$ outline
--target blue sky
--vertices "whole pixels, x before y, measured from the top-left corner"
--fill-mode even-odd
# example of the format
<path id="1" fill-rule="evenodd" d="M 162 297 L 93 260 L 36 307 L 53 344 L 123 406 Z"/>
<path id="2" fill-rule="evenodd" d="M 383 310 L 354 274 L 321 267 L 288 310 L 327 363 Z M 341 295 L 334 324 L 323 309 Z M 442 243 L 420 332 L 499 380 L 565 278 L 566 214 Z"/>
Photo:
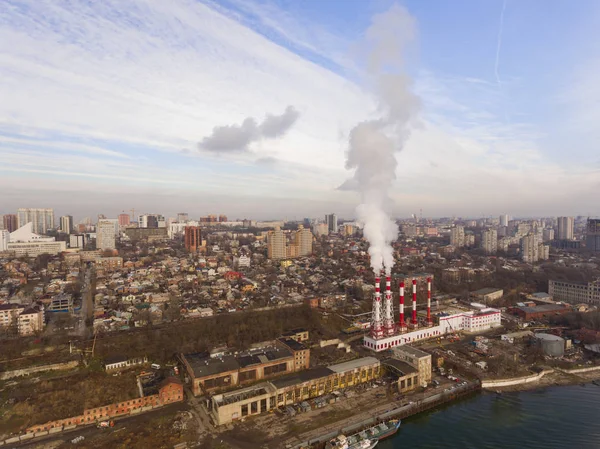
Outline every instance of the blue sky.
<path id="1" fill-rule="evenodd" d="M 69 2 L 57 0 L 8 0 L 0 3 L 0 164 L 1 213 L 13 212 L 17 207 L 48 207 L 80 217 L 103 213 L 111 216 L 134 207 L 141 212 L 206 214 L 217 213 L 254 218 L 319 216 L 331 210 L 350 217 L 358 200 L 355 193 L 336 189 L 353 174 L 343 168 L 349 132 L 356 123 L 376 116 L 376 102 L 365 72 L 363 37 L 373 15 L 387 11 L 392 1 L 333 0 L 285 1 L 108 0 L 101 2 Z M 401 3 L 416 20 L 418 33 L 403 65 L 422 104 L 417 123 L 398 157 L 397 179 L 391 193 L 394 215 L 407 216 L 423 208 L 423 215 L 440 216 L 599 214 L 596 193 L 600 187 L 600 154 L 599 150 L 600 88 L 596 80 L 600 62 L 597 34 L 600 6 L 596 1 L 507 0 L 435 2 L 415 0 Z M 278 115 L 291 104 L 301 115 L 280 137 L 252 140 L 245 151 L 207 151 L 197 146 L 218 126 L 240 125 L 248 116 L 260 123 L 267 114 Z"/>

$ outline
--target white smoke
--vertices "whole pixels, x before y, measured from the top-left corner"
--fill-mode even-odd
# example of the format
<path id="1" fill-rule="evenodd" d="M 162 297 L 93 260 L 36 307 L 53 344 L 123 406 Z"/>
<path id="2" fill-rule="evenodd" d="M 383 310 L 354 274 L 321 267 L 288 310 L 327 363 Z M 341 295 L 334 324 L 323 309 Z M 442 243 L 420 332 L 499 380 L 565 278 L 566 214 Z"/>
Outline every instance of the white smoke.
<path id="1" fill-rule="evenodd" d="M 357 208 L 357 218 L 363 226 L 364 234 L 370 245 L 369 250 L 372 268 L 377 275 L 384 269 L 389 275 L 394 264 L 393 250 L 391 244 L 398 236 L 398 228 L 386 211 L 390 203 L 388 192 L 396 177 L 397 160 L 394 153 L 401 150 L 405 141 L 409 134 L 409 125 L 419 107 L 419 100 L 410 90 L 411 80 L 403 71 L 403 60 L 407 44 L 414 39 L 416 28 L 415 21 L 405 8 L 395 5 L 386 12 L 374 16 L 366 34 L 368 74 L 373 83 L 378 102 L 378 110 L 379 118 L 359 123 L 351 130 L 347 154 L 346 169 L 355 169 L 353 180 L 344 184 L 354 186 L 361 196 L 361 203 Z"/>

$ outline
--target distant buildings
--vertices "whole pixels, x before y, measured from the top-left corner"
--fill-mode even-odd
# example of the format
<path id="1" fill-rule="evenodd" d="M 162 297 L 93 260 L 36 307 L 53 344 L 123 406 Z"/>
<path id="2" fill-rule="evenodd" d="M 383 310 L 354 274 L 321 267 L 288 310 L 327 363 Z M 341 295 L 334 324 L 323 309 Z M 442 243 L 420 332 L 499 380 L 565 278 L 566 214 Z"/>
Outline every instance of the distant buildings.
<path id="1" fill-rule="evenodd" d="M 96 233 L 96 249 L 106 250 L 115 249 L 116 247 L 116 241 L 115 224 L 113 221 L 105 220 L 99 220 L 97 224 Z"/>
<path id="2" fill-rule="evenodd" d="M 520 239 L 520 243 L 521 257 L 524 262 L 529 263 L 534 263 L 540 260 L 549 260 L 549 246 L 542 243 L 538 234 L 531 233 Z"/>
<path id="3" fill-rule="evenodd" d="M 202 237 L 201 228 L 198 226 L 185 226 L 185 234 L 184 239 L 185 247 L 188 251 L 193 252 L 197 252 L 202 246 Z"/>
<path id="4" fill-rule="evenodd" d="M 463 226 L 457 225 L 451 229 L 450 236 L 450 244 L 455 247 L 460 248 L 465 246 L 465 231 Z"/>
<path id="5" fill-rule="evenodd" d="M 554 229 L 550 228 L 543 230 L 543 235 L 542 233 L 543 241 L 546 242 L 553 241 L 555 238 L 555 233 Z"/>
<path id="6" fill-rule="evenodd" d="M 600 282 L 577 282 L 559 281 L 549 280 L 549 294 L 554 300 L 567 302 L 573 304 L 585 303 L 600 306 Z"/>
<path id="7" fill-rule="evenodd" d="M 20 208 L 17 212 L 17 224 L 20 229 L 28 223 L 32 222 L 32 232 L 38 234 L 47 234 L 48 231 L 55 228 L 54 219 L 54 212 L 52 208 Z"/>
<path id="8" fill-rule="evenodd" d="M 284 232 L 277 226 L 275 229 L 268 232 L 267 237 L 268 258 L 277 260 L 278 259 L 284 259 L 287 257 L 286 244 L 286 237 Z"/>
<path id="9" fill-rule="evenodd" d="M 325 223 L 314 223 L 312 227 L 312 231 L 314 235 L 318 238 L 320 237 L 328 234 L 328 225 Z"/>
<path id="10" fill-rule="evenodd" d="M 288 244 L 286 234 L 278 227 L 267 233 L 267 238 L 268 258 L 276 260 L 281 259 L 287 259 L 305 256 L 312 254 L 313 235 L 309 229 L 305 229 L 303 225 L 299 225 L 298 230 L 293 234 L 292 243 Z"/>
<path id="11" fill-rule="evenodd" d="M 144 214 L 138 216 L 138 224 L 139 228 L 166 228 L 166 221 L 163 215 L 159 214 Z"/>
<path id="12" fill-rule="evenodd" d="M 129 214 L 123 213 L 121 214 L 119 214 L 118 219 L 119 226 L 126 226 L 130 225 L 130 218 Z"/>
<path id="13" fill-rule="evenodd" d="M 328 233 L 336 233 L 338 230 L 338 226 L 337 215 L 333 213 L 325 216 L 325 220 L 328 228 Z"/>
<path id="14" fill-rule="evenodd" d="M 508 225 L 509 220 L 509 216 L 505 214 L 499 216 L 499 225 L 502 227 L 507 227 Z"/>
<path id="15" fill-rule="evenodd" d="M 5 230 L 0 230 L 0 251 L 7 251 L 8 249 L 8 244 L 10 240 L 10 233 L 9 231 L 4 229 Z"/>
<path id="16" fill-rule="evenodd" d="M 25 308 L 14 304 L 0 304 L 0 328 L 10 329 L 13 328 L 19 335 L 23 336 L 32 335 L 39 331 L 43 330 L 44 324 L 44 310 L 37 307 L 29 307 Z"/>
<path id="17" fill-rule="evenodd" d="M 14 232 L 18 227 L 17 215 L 13 214 L 7 214 L 3 216 L 3 229 L 8 231 L 10 234 L 10 232 Z"/>
<path id="18" fill-rule="evenodd" d="M 73 217 L 69 215 L 65 215 L 67 216 L 61 216 L 60 219 L 60 228 L 61 232 L 68 234 L 70 234 L 73 230 Z"/>
<path id="19" fill-rule="evenodd" d="M 498 245 L 497 229 L 488 229 L 482 232 L 482 247 L 487 254 L 491 255 L 497 253 Z"/>
<path id="20" fill-rule="evenodd" d="M 66 243 L 61 241 L 57 242 L 54 237 L 42 237 L 32 231 L 33 225 L 31 222 L 26 224 L 10 234 L 8 246 L 8 251 L 14 251 L 16 257 L 26 256 L 27 257 L 36 257 L 41 254 L 47 254 L 56 255 L 66 250 Z"/>
<path id="21" fill-rule="evenodd" d="M 85 246 L 86 240 L 86 236 L 83 234 L 71 234 L 69 237 L 69 247 L 72 248 L 78 248 L 83 249 Z"/>
<path id="22" fill-rule="evenodd" d="M 189 221 L 189 218 L 188 213 L 179 213 L 178 212 L 176 221 L 179 223 L 185 223 Z"/>
<path id="23" fill-rule="evenodd" d="M 312 254 L 313 236 L 310 230 L 305 228 L 300 224 L 295 234 L 294 243 L 298 248 L 298 256 L 306 256 Z"/>
<path id="24" fill-rule="evenodd" d="M 574 240 L 574 217 L 558 217 L 557 221 L 558 223 L 558 240 Z"/>
<path id="25" fill-rule="evenodd" d="M 600 219 L 588 219 L 587 223 L 586 232 L 586 247 L 588 251 L 600 252 Z"/>

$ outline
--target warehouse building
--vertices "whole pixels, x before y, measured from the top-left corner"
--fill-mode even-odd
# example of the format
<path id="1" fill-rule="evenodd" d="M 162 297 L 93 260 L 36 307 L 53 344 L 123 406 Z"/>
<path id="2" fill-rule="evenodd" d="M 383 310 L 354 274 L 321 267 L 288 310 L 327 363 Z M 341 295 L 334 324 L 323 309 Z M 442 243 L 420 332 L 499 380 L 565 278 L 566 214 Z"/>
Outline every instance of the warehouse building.
<path id="1" fill-rule="evenodd" d="M 557 303 L 559 304 L 545 304 L 531 307 L 525 306 L 519 306 L 509 309 L 509 311 L 526 321 L 539 320 L 568 313 L 573 309 L 565 304 Z"/>
<path id="2" fill-rule="evenodd" d="M 216 353 L 211 355 L 204 353 L 181 354 L 180 358 L 186 369 L 188 375 L 192 380 L 192 390 L 195 396 L 220 389 L 222 390 L 305 369 L 309 367 L 310 351 L 304 344 L 287 338 L 282 338 L 273 342 L 269 342 L 265 346 L 233 354 Z"/>
<path id="3" fill-rule="evenodd" d="M 263 382 L 250 387 L 212 396 L 208 402 L 209 410 L 217 425 L 223 425 L 242 418 L 259 414 L 275 408 L 283 407 L 327 394 L 339 389 L 353 386 L 370 381 L 381 376 L 382 372 L 379 360 L 373 357 L 366 357 L 339 364 L 306 370 L 281 377 L 268 382 Z"/>

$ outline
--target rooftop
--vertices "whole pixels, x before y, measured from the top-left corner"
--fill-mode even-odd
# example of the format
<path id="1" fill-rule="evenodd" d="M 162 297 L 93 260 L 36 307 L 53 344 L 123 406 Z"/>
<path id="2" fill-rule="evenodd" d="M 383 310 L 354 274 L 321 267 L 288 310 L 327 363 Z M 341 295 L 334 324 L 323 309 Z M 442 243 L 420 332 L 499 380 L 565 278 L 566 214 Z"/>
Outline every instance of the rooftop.
<path id="1" fill-rule="evenodd" d="M 378 359 L 374 357 L 365 357 L 338 364 L 328 366 L 329 369 L 337 373 L 341 373 L 346 372 L 366 366 L 380 363 Z"/>
<path id="2" fill-rule="evenodd" d="M 545 305 L 540 305 L 532 307 L 525 306 L 523 307 L 516 307 L 526 313 L 540 313 L 556 311 L 560 310 L 564 310 L 567 306 L 563 304 L 543 304 Z"/>
<path id="3" fill-rule="evenodd" d="M 290 338 L 279 338 L 279 341 L 294 351 L 298 351 L 307 349 L 307 347 L 302 343 Z"/>
<path id="4" fill-rule="evenodd" d="M 502 291 L 502 289 L 494 288 L 485 288 L 472 292 L 473 295 L 485 295 L 493 293 L 500 291 Z"/>
<path id="5" fill-rule="evenodd" d="M 418 370 L 412 366 L 407 363 L 394 358 L 388 358 L 390 359 L 385 359 L 382 363 L 393 368 L 396 374 L 401 374 L 401 376 L 405 376 L 405 375 L 418 372 Z"/>
<path id="6" fill-rule="evenodd" d="M 406 345 L 401 345 L 403 346 L 398 346 L 393 349 L 394 351 L 403 352 L 411 355 L 412 356 L 421 358 L 424 357 L 430 356 L 430 354 L 414 347 Z"/>
<path id="7" fill-rule="evenodd" d="M 324 378 L 332 374 L 334 371 L 326 367 L 318 367 L 298 372 L 280 377 L 270 382 L 277 388 L 284 388 L 290 386 L 304 383 L 313 380 L 317 379 Z"/>

